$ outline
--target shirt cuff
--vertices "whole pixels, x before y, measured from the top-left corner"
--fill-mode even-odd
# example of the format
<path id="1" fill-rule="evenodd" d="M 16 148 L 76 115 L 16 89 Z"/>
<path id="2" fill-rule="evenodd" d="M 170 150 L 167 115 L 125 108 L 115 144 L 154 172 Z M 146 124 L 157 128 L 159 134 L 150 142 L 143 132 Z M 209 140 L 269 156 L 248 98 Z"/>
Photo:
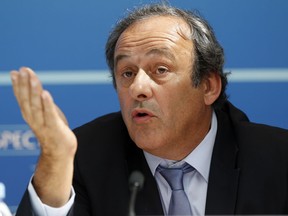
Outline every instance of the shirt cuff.
<path id="1" fill-rule="evenodd" d="M 28 191 L 30 196 L 30 199 L 32 207 L 33 210 L 36 215 L 51 216 L 66 216 L 71 208 L 74 202 L 75 198 L 75 192 L 73 187 L 71 187 L 71 195 L 69 201 L 63 206 L 57 208 L 49 206 L 43 203 L 42 202 L 38 196 L 32 184 L 32 177 L 30 180 L 28 187 Z"/>

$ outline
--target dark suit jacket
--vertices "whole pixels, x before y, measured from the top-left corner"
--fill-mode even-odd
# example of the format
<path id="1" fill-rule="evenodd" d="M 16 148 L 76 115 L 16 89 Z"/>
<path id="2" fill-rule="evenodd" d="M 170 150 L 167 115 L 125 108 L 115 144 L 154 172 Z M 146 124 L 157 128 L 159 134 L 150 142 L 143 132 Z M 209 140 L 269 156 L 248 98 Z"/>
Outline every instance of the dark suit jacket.
<path id="1" fill-rule="evenodd" d="M 288 130 L 258 124 L 250 123 L 245 114 L 228 102 L 221 109 L 216 111 L 218 122 L 218 129 L 211 162 L 205 214 L 288 214 Z M 140 170 L 145 176 L 144 188 L 137 194 L 136 207 L 136 215 L 163 215 L 160 198 L 155 180 L 150 171 L 142 151 L 130 139 L 120 113 L 112 113 L 92 121 L 74 130 L 79 142 L 78 148 L 75 159 L 75 172 L 73 185 L 76 191 L 76 198 L 75 203 L 69 215 L 84 216 L 92 215 L 103 216 L 110 215 L 121 216 L 127 215 L 127 209 L 130 195 L 128 180 L 130 173 L 134 170 Z M 26 192 L 18 208 L 17 216 L 26 215 L 32 215 L 28 193 Z"/>

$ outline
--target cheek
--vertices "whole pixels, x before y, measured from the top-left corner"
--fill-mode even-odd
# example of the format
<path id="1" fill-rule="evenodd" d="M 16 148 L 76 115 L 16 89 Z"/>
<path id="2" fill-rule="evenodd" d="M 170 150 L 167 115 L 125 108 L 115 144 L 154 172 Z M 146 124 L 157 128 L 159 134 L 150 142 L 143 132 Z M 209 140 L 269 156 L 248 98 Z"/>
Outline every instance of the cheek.
<path id="1" fill-rule="evenodd" d="M 128 116 L 129 110 L 129 103 L 127 95 L 123 92 L 119 91 L 117 92 L 118 98 L 118 99 L 120 107 L 124 121 L 125 119 L 125 122 Z"/>
<path id="2" fill-rule="evenodd" d="M 177 91 L 174 91 L 170 97 L 171 99 L 170 103 L 170 107 L 173 107 L 175 113 L 173 114 L 180 116 L 184 116 L 188 113 L 193 112 L 195 112 L 195 109 L 202 107 L 204 103 L 204 98 L 203 94 L 199 88 L 194 88 L 190 82 L 185 84 L 184 84 L 179 87 Z"/>
<path id="3" fill-rule="evenodd" d="M 117 92 L 117 94 L 119 102 L 121 107 L 125 105 L 127 102 L 126 103 L 128 96 L 128 92 L 123 90 L 123 88 L 119 89 L 118 87 Z"/>

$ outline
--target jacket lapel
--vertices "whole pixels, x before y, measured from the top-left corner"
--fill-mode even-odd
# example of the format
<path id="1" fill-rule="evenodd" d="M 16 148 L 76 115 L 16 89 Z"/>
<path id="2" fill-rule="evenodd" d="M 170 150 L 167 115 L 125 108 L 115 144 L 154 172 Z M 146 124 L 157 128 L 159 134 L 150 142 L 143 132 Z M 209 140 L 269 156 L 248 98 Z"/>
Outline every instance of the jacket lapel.
<path id="1" fill-rule="evenodd" d="M 239 174 L 240 170 L 236 168 L 236 164 L 238 148 L 232 124 L 228 116 L 222 111 L 217 112 L 218 128 L 217 133 L 212 156 L 211 163 L 209 178 L 207 195 L 206 204 L 206 209 L 205 214 L 233 214 L 235 210 L 236 200 L 237 196 L 238 182 Z"/>

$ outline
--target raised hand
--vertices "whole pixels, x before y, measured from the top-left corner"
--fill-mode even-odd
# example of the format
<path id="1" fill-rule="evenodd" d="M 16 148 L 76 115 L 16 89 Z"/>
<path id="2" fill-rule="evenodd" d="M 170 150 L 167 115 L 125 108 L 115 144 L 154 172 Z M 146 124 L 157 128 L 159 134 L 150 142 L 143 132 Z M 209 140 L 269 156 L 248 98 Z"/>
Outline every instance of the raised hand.
<path id="1" fill-rule="evenodd" d="M 74 134 L 69 127 L 65 116 L 54 102 L 52 97 L 48 91 L 43 89 L 41 82 L 33 70 L 23 66 L 19 71 L 11 71 L 11 77 L 14 93 L 19 105 L 23 117 L 34 133 L 40 143 L 41 151 L 39 159 L 33 179 L 33 184 L 36 191 L 42 202 L 48 205 L 56 207 L 61 206 L 66 203 L 70 196 L 73 173 L 73 162 L 77 146 L 77 140 Z"/>

